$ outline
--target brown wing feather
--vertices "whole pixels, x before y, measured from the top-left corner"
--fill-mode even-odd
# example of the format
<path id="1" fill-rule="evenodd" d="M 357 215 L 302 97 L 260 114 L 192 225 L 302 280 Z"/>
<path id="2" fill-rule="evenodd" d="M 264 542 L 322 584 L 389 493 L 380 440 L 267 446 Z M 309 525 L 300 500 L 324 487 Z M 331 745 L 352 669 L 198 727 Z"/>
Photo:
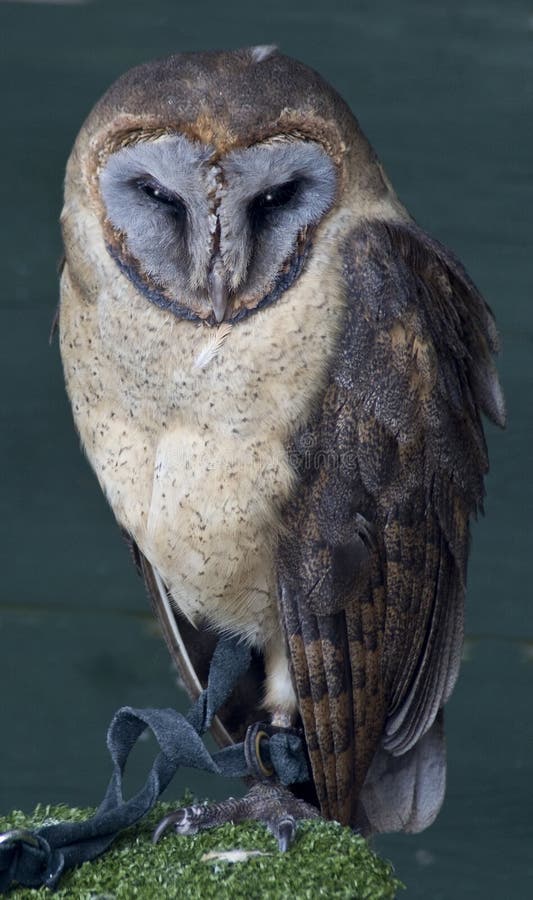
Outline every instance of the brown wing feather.
<path id="1" fill-rule="evenodd" d="M 279 552 L 280 605 L 288 639 L 302 719 L 307 736 L 314 781 L 323 814 L 353 824 L 366 817 L 359 801 L 366 798 L 369 824 L 380 829 L 415 828 L 428 824 L 441 801 L 444 786 L 442 724 L 432 726 L 455 681 L 460 658 L 469 519 L 481 506 L 487 461 L 480 411 L 503 425 L 503 402 L 492 359 L 498 343 L 490 312 L 456 258 L 412 224 L 367 223 L 353 234 L 346 251 L 345 273 L 347 304 L 345 325 L 322 403 L 306 429 L 295 436 L 292 454 L 299 471 L 298 489 L 285 512 L 286 535 Z M 426 754 L 433 753 L 439 776 L 432 776 Z M 360 794 L 374 757 L 366 793 Z"/>

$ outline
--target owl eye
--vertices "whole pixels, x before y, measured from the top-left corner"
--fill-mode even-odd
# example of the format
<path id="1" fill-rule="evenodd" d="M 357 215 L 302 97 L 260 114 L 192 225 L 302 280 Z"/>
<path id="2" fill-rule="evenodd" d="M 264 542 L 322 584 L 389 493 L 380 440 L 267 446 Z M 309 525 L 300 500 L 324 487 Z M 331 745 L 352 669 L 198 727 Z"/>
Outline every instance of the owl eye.
<path id="1" fill-rule="evenodd" d="M 136 180 L 136 187 L 152 200 L 163 206 L 169 207 L 178 218 L 185 218 L 186 214 L 186 206 L 180 198 L 160 185 L 155 179 L 143 179 Z"/>
<path id="2" fill-rule="evenodd" d="M 299 190 L 301 183 L 299 179 L 293 179 L 278 185 L 271 187 L 254 197 L 249 206 L 249 210 L 252 220 L 256 222 L 267 216 L 269 212 L 277 210 L 287 206 L 295 197 Z"/>

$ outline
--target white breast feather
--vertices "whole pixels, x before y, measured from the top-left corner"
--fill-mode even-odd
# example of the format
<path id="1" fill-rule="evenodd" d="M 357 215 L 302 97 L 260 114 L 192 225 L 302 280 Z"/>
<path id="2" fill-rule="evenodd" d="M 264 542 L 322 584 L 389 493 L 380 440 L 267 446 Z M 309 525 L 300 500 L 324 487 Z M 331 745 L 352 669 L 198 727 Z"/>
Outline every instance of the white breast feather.
<path id="1" fill-rule="evenodd" d="M 224 323 L 215 330 L 210 333 L 208 339 L 195 358 L 194 363 L 194 367 L 198 369 L 204 369 L 213 359 L 219 351 L 230 332 L 233 327 L 228 323 Z"/>

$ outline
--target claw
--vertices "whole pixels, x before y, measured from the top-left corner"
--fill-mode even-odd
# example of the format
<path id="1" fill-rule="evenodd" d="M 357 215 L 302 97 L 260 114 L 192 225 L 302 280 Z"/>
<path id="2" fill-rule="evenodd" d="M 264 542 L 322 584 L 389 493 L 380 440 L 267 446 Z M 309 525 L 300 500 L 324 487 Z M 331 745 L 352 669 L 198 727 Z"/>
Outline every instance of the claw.
<path id="1" fill-rule="evenodd" d="M 187 810 L 179 809 L 162 818 L 154 830 L 152 837 L 152 841 L 155 845 L 164 833 L 169 827 L 174 826 L 178 832 L 179 826 L 183 827 L 184 822 L 187 818 Z"/>
<path id="2" fill-rule="evenodd" d="M 202 821 L 205 815 L 205 808 L 202 806 L 194 805 L 192 806 L 178 809 L 164 817 L 157 825 L 152 838 L 153 844 L 157 842 L 167 828 L 172 826 L 178 835 L 196 835 L 202 826 Z"/>
<path id="3" fill-rule="evenodd" d="M 155 829 L 152 835 L 152 841 L 155 845 L 159 841 L 164 832 L 175 822 L 178 814 L 176 811 L 167 815 L 160 820 Z"/>
<path id="4" fill-rule="evenodd" d="M 290 847 L 294 841 L 296 830 L 296 824 L 295 819 L 291 816 L 290 816 L 277 823 L 276 832 L 277 830 L 278 847 L 281 852 L 286 852 Z"/>
<path id="5" fill-rule="evenodd" d="M 172 823 L 173 814 L 166 816 L 158 822 L 158 823 L 152 834 L 152 843 L 157 844 L 163 834 Z"/>

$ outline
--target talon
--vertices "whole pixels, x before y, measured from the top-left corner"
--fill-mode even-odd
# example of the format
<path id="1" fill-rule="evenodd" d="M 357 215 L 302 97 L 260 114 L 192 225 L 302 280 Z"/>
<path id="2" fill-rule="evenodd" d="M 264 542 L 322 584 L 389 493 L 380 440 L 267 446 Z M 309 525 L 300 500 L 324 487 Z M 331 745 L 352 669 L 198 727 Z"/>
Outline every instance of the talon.
<path id="1" fill-rule="evenodd" d="M 155 845 L 167 829 L 172 826 L 176 827 L 177 830 L 187 817 L 187 810 L 179 809 L 163 817 L 157 825 L 152 836 L 152 841 Z"/>
<path id="2" fill-rule="evenodd" d="M 278 833 L 278 844 L 280 852 L 286 852 L 292 844 L 294 840 L 296 829 L 295 821 L 293 817 L 287 817 L 287 818 L 278 823 L 277 831 Z"/>

